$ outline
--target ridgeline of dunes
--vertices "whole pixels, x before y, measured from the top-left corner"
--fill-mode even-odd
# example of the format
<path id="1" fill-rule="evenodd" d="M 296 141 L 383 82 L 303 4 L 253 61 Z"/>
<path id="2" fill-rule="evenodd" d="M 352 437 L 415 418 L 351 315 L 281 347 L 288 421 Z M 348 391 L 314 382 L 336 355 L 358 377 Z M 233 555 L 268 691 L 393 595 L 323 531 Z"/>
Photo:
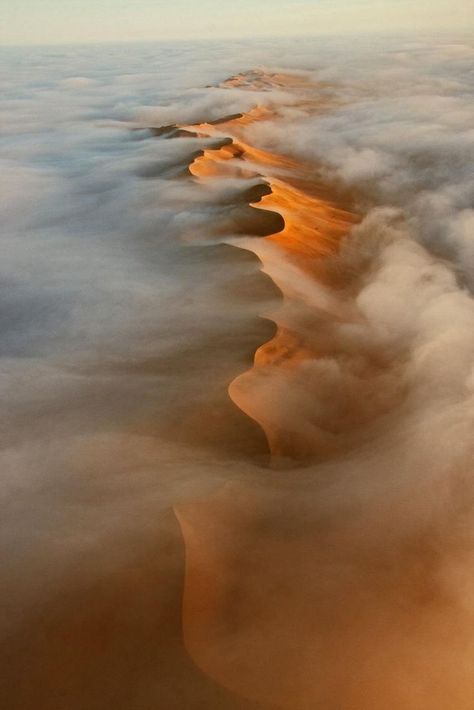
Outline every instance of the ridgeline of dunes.
<path id="1" fill-rule="evenodd" d="M 302 280 L 313 286 L 331 277 L 326 273 L 325 258 L 337 252 L 341 240 L 359 220 L 359 216 L 349 209 L 317 175 L 314 166 L 277 153 L 259 149 L 245 141 L 245 130 L 253 123 L 278 120 L 278 113 L 264 106 L 257 106 L 250 111 L 192 125 L 168 126 L 156 130 L 157 135 L 172 137 L 198 137 L 212 140 L 211 146 L 195 152 L 189 164 L 189 174 L 209 187 L 223 180 L 236 180 L 234 209 L 229 211 L 229 219 L 209 225 L 210 232 L 224 237 L 235 246 L 253 252 L 261 262 L 261 268 L 279 289 L 285 303 L 295 305 L 298 310 L 314 307 L 309 295 L 299 288 Z M 276 335 L 256 351 L 252 368 L 229 383 L 229 394 L 235 404 L 250 417 L 259 423 L 267 436 L 274 463 L 287 458 L 292 460 L 305 459 L 321 447 L 311 431 L 309 438 L 293 430 L 287 431 L 282 423 L 275 420 L 276 410 L 268 393 L 263 393 L 260 383 L 269 374 L 280 373 L 284 377 L 296 362 L 317 357 L 319 353 L 305 335 L 308 325 L 302 330 L 296 317 L 286 322 L 275 317 Z M 230 78 L 222 87 L 259 91 L 283 88 L 300 96 L 296 102 L 319 111 L 328 102 L 305 77 L 253 71 Z"/>

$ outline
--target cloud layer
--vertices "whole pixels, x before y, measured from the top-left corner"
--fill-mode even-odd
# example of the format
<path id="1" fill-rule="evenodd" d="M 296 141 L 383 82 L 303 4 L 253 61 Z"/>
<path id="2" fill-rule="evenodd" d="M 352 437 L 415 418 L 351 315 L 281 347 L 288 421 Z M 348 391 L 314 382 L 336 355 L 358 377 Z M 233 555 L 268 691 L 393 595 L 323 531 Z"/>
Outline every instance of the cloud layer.
<path id="1" fill-rule="evenodd" d="M 6 612 L 0 619 L 10 707 L 55 709 L 52 692 L 71 709 L 146 708 L 165 698 L 168 707 L 309 709 L 317 705 L 354 710 L 471 709 L 473 702 L 472 481 L 474 398 L 474 221 L 473 46 L 462 39 L 383 40 L 280 42 L 120 48 L 4 50 L 3 149 L 1 367 L 4 408 L 2 463 L 2 545 Z M 303 159 L 315 176 L 360 213 L 361 220 L 312 280 L 275 245 L 246 235 L 247 193 L 261 181 L 233 176 L 199 183 L 185 172 L 190 160 L 214 141 L 208 137 L 166 138 L 148 130 L 169 124 L 198 122 L 249 110 L 256 102 L 277 113 L 279 118 L 247 126 L 245 136 L 253 145 Z M 245 375 L 255 408 L 254 419 L 285 433 L 297 455 L 282 470 L 268 471 L 266 440 L 257 424 L 231 404 L 226 387 L 251 366 L 254 352 L 274 335 L 274 321 L 294 334 L 300 351 L 313 353 L 286 369 L 277 362 Z M 314 115 L 286 89 L 249 92 L 217 86 L 229 75 L 259 65 L 302 73 L 318 84 L 332 108 Z M 189 559 L 203 572 L 198 589 L 212 604 L 200 606 L 191 646 L 182 638 L 181 608 L 184 568 L 182 537 L 171 508 L 177 511 Z M 276 275 L 294 294 L 282 300 L 272 281 Z M 250 249 L 270 265 L 264 277 Z"/>

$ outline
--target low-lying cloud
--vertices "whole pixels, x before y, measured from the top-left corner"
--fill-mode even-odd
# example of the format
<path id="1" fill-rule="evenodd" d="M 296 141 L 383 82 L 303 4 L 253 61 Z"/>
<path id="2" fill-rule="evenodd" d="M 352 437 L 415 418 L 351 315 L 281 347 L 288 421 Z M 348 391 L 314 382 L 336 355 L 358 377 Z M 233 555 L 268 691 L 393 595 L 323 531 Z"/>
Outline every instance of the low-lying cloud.
<path id="1" fill-rule="evenodd" d="M 3 149 L 1 372 L 4 407 L 2 546 L 6 613 L 0 619 L 9 708 L 69 709 L 175 707 L 307 710 L 316 706 L 360 710 L 472 709 L 472 483 L 474 396 L 474 223 L 472 45 L 455 38 L 437 39 L 385 41 L 305 40 L 298 46 L 276 42 L 121 48 L 33 49 L 34 63 L 19 50 L 7 50 L 6 90 L 0 108 L 5 126 Z M 278 118 L 246 127 L 246 141 L 303 160 L 361 215 L 361 221 L 326 260 L 320 282 L 301 272 L 275 244 L 262 239 L 251 248 L 268 265 L 265 277 L 249 249 L 247 191 L 261 184 L 260 178 L 192 180 L 186 167 L 213 139 L 156 137 L 148 128 L 207 120 L 248 110 L 257 103 L 278 110 Z M 218 87 L 227 76 L 257 65 L 301 71 L 319 83 L 332 108 L 313 115 L 286 90 L 248 92 Z M 315 355 L 251 370 L 254 352 L 275 334 L 274 322 L 293 337 L 288 348 Z M 226 388 L 244 372 L 254 409 L 247 418 L 230 400 Z M 280 470 L 269 470 L 266 440 L 256 421 L 272 430 L 287 455 Z M 293 288 L 284 300 L 271 282 L 272 275 Z"/>

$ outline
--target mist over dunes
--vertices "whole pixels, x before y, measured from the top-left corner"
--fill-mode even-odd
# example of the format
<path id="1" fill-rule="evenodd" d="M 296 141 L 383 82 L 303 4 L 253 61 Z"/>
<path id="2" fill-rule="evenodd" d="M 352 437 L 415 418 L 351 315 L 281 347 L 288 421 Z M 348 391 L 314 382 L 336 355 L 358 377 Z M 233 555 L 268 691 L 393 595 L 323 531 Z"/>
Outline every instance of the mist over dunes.
<path id="1" fill-rule="evenodd" d="M 2 434 L 2 614 L 0 618 L 3 703 L 8 710 L 146 710 L 150 708 L 220 710 L 421 710 L 471 710 L 474 703 L 473 534 L 474 305 L 473 46 L 458 38 L 410 40 L 307 40 L 150 46 L 34 49 L 34 62 L 19 49 L 6 50 L 2 115 L 3 233 L 1 330 Z"/>

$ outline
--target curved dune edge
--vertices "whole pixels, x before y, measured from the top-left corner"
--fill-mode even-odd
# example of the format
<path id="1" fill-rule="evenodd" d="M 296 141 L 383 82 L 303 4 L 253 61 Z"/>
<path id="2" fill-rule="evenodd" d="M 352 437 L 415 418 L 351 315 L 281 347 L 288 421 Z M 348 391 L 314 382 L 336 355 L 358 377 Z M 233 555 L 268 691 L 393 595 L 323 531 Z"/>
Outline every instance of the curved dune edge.
<path id="1" fill-rule="evenodd" d="M 257 107 L 247 114 L 212 122 L 179 127 L 184 131 L 208 138 L 219 138 L 225 142 L 220 146 L 206 149 L 190 163 L 189 172 L 195 179 L 204 183 L 228 177 L 269 186 L 247 202 L 252 209 L 282 215 L 282 229 L 260 238 L 249 235 L 227 239 L 227 243 L 255 254 L 261 263 L 261 269 L 278 288 L 282 296 L 282 305 L 304 310 L 313 306 L 312 289 L 319 290 L 327 277 L 324 266 L 325 259 L 337 252 L 341 240 L 359 220 L 358 216 L 333 199 L 327 187 L 316 182 L 313 167 L 283 155 L 257 149 L 245 140 L 245 128 L 257 121 L 277 120 L 277 115 L 265 108 Z M 259 504 L 247 490 L 236 498 L 232 488 L 224 487 L 216 496 L 175 508 L 175 514 L 181 528 L 186 551 L 185 579 L 183 595 L 183 635 L 185 647 L 196 665 L 217 683 L 241 697 L 288 710 L 303 707 L 294 695 L 292 670 L 288 675 L 288 656 L 293 645 L 282 646 L 278 629 L 271 649 L 266 638 L 253 637 L 247 622 L 230 621 L 227 613 L 229 600 L 225 597 L 226 585 L 217 580 L 233 580 L 233 556 L 220 538 L 223 530 L 238 530 L 240 535 L 250 528 Z M 273 418 L 271 395 L 260 384 L 277 371 L 284 377 L 304 360 L 316 358 L 318 354 L 298 330 L 298 323 L 277 313 L 264 314 L 276 324 L 276 335 L 257 349 L 251 368 L 233 380 L 228 387 L 229 397 L 239 409 L 260 425 L 267 437 L 274 466 L 309 458 L 314 453 L 303 438 L 278 427 Z M 291 86 L 308 88 L 307 82 L 299 78 L 278 76 L 278 81 L 287 88 Z M 242 75 L 231 80 L 230 85 L 253 88 L 252 80 Z M 327 297 L 318 300 L 330 311 L 338 307 Z M 259 72 L 256 83 L 261 87 L 272 81 Z M 227 629 L 220 626 L 224 618 L 236 627 Z M 245 650 L 249 632 L 253 648 Z M 253 662 L 262 660 L 261 671 Z M 268 675 L 268 657 L 273 671 Z"/>
<path id="2" fill-rule="evenodd" d="M 315 180 L 314 167 L 290 157 L 256 148 L 245 140 L 245 129 L 253 123 L 279 119 L 277 113 L 265 107 L 258 106 L 246 113 L 224 118 L 220 120 L 192 125 L 178 126 L 180 130 L 204 137 L 221 139 L 225 143 L 219 147 L 206 149 L 190 163 L 189 171 L 194 178 L 204 182 L 232 177 L 243 181 L 257 179 L 269 187 L 268 193 L 248 203 L 251 208 L 282 215 L 283 228 L 259 240 L 251 236 L 229 240 L 232 245 L 252 252 L 259 258 L 262 272 L 268 275 L 281 292 L 284 302 L 306 302 L 306 288 L 325 280 L 324 258 L 336 253 L 341 240 L 359 220 L 359 216 L 334 199 L 327 186 Z M 235 405 L 261 426 L 268 440 L 274 466 L 286 460 L 306 459 L 314 453 L 305 441 L 275 426 L 269 413 L 271 405 L 267 394 L 263 397 L 258 383 L 268 371 L 278 369 L 283 373 L 302 360 L 317 357 L 318 353 L 302 344 L 297 332 L 272 316 L 277 329 L 276 336 L 256 350 L 252 368 L 235 379 L 229 384 L 228 393 Z M 305 89 L 301 101 L 306 107 L 314 105 L 314 110 L 321 110 L 321 100 L 318 96 L 310 101 L 307 97 L 309 84 L 305 77 L 250 72 L 230 79 L 223 86 L 257 89 L 276 86 L 296 90 Z"/>

